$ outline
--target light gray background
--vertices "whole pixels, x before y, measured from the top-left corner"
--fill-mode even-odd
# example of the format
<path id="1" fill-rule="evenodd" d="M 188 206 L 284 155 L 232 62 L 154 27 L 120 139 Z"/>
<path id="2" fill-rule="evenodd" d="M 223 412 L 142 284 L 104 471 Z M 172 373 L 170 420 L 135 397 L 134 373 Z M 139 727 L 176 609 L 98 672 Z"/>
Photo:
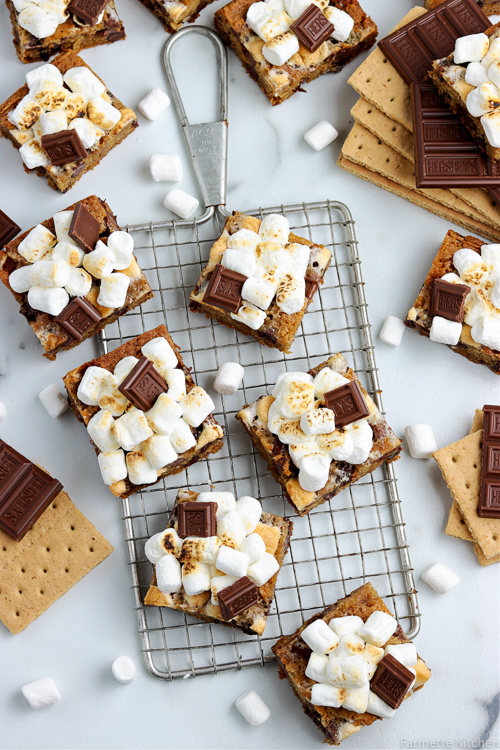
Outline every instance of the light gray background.
<path id="1" fill-rule="evenodd" d="M 75 503 L 117 548 L 112 555 L 17 637 L 0 625 L 0 747 L 5 748 L 319 748 L 322 736 L 303 713 L 288 684 L 279 682 L 275 666 L 165 683 L 150 677 L 142 662 L 119 504 L 102 485 L 93 452 L 86 435 L 70 412 L 53 421 L 38 401 L 37 392 L 98 352 L 91 341 L 61 356 L 56 363 L 47 362 L 11 295 L 0 290 L 0 398 L 9 410 L 0 435 L 60 478 Z M 384 402 L 390 424 L 400 436 L 408 423 L 431 423 L 440 447 L 467 434 L 476 407 L 499 400 L 498 379 L 493 373 L 408 330 L 398 350 L 385 345 L 376 336 L 387 314 L 405 317 L 449 225 L 421 209 L 345 173 L 335 166 L 340 147 L 353 122 L 349 112 L 357 97 L 346 81 L 363 58 L 359 58 L 338 75 L 325 75 L 279 107 L 273 109 L 230 52 L 228 209 L 328 199 L 344 200 L 355 217 Z M 461 742 L 499 739 L 498 626 L 498 566 L 481 569 L 470 544 L 444 535 L 451 498 L 434 461 L 416 461 L 405 453 L 395 466 L 423 619 L 416 646 L 434 672 L 430 683 L 402 707 L 394 720 L 377 723 L 343 743 L 348 748 L 398 748 L 419 740 Z M 181 189 L 199 195 L 173 107 L 154 124 L 140 118 L 140 128 L 65 196 L 50 190 L 44 181 L 23 171 L 18 154 L 7 142 L 0 143 L 0 206 L 25 229 L 94 192 L 109 201 L 121 224 L 171 218 L 161 204 L 170 185 L 151 181 L 147 160 L 152 153 L 179 153 L 185 166 Z M 129 35 L 127 41 L 83 52 L 83 57 L 125 103 L 133 107 L 153 85 L 167 89 L 159 55 L 167 36 L 159 22 L 136 0 L 116 0 Z M 215 71 L 206 69 L 212 53 L 206 41 L 196 38 L 174 54 L 191 122 L 206 121 L 216 116 Z M 0 8 L 0 101 L 5 99 L 23 83 L 26 69 L 15 57 L 6 7 Z M 53 676 L 64 699 L 47 710 L 32 712 L 20 692 L 21 685 L 44 676 Z M 234 699 L 248 689 L 256 689 L 272 709 L 272 717 L 263 727 L 251 728 L 234 708 Z M 420 581 L 419 574 L 435 560 L 443 560 L 461 575 L 460 585 L 441 597 Z M 362 0 L 384 36 L 414 3 L 409 0 Z M 334 123 L 341 135 L 332 146 L 317 154 L 303 142 L 303 133 L 322 118 Z M 118 685 L 111 676 L 110 665 L 119 654 L 129 654 L 138 664 L 138 676 L 131 686 Z M 212 24 L 214 4 L 203 11 L 198 23 Z"/>

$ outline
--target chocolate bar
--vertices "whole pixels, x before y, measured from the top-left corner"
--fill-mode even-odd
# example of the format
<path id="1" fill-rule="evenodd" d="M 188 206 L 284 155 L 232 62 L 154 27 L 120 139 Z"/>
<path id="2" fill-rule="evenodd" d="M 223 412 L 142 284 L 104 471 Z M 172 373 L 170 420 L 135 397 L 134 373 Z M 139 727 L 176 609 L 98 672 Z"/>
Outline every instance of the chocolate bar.
<path id="1" fill-rule="evenodd" d="M 156 370 L 152 362 L 143 355 L 139 361 L 118 387 L 118 390 L 126 396 L 136 408 L 143 411 L 147 411 L 152 408 L 160 394 L 168 392 L 168 386 L 166 382 Z"/>
<path id="2" fill-rule="evenodd" d="M 216 517 L 217 503 L 211 502 L 187 502 L 181 503 L 177 506 L 178 532 L 179 537 L 183 538 L 192 536 L 205 538 L 216 535 L 217 531 L 216 526 Z"/>
<path id="3" fill-rule="evenodd" d="M 391 655 L 387 654 L 379 663 L 376 671 L 370 683 L 370 690 L 378 696 L 393 709 L 399 708 L 410 686 L 414 681 L 414 674 L 407 669 L 404 665 Z"/>
<path id="4" fill-rule="evenodd" d="M 68 163 L 78 161 L 87 156 L 87 152 L 76 130 L 72 129 L 57 132 L 52 134 L 42 135 L 41 140 L 42 149 L 46 151 L 52 166 L 62 166 Z"/>
<path id="5" fill-rule="evenodd" d="M 290 30 L 294 32 L 304 47 L 312 53 L 316 51 L 324 41 L 326 41 L 334 30 L 334 26 L 328 20 L 321 9 L 316 4 L 312 4 L 290 25 Z"/>
<path id="6" fill-rule="evenodd" d="M 100 230 L 100 223 L 85 207 L 82 203 L 78 203 L 75 207 L 70 227 L 67 235 L 82 249 L 86 252 L 90 252 L 94 250 L 96 244 L 99 238 Z"/>
<path id="7" fill-rule="evenodd" d="M 500 406 L 492 405 L 484 405 L 483 410 L 484 418 L 480 498 L 478 509 L 478 516 L 486 518 L 500 518 Z"/>
<path id="8" fill-rule="evenodd" d="M 6 214 L 0 210 L 0 248 L 9 243 L 21 230 L 19 226 Z"/>
<path id="9" fill-rule="evenodd" d="M 434 279 L 431 309 L 431 315 L 441 317 L 454 322 L 463 323 L 465 312 L 464 308 L 466 299 L 471 291 L 470 287 L 466 285 L 449 283 L 439 279 Z"/>
<path id="10" fill-rule="evenodd" d="M 84 335 L 89 328 L 102 319 L 101 313 L 84 297 L 77 297 L 70 302 L 57 317 L 53 321 L 63 328 L 74 340 L 81 341 Z"/>
<path id="11" fill-rule="evenodd" d="M 335 417 L 335 423 L 337 427 L 343 427 L 365 417 L 369 416 L 370 412 L 360 388 L 357 382 L 353 381 L 325 393 L 324 397 L 327 407 L 334 411 Z"/>
<path id="12" fill-rule="evenodd" d="M 491 26 L 490 21 L 474 0 L 449 0 L 390 34 L 378 43 L 381 50 L 407 84 L 423 82 L 432 66 L 433 61 L 447 56 L 453 52 L 456 40 L 461 37 L 483 32 Z"/>
<path id="13" fill-rule="evenodd" d="M 203 299 L 204 302 L 210 305 L 236 313 L 240 307 L 241 301 L 241 291 L 247 277 L 243 275 L 225 268 L 221 264 L 217 264 L 214 269 L 207 286 Z"/>
<path id="14" fill-rule="evenodd" d="M 246 576 L 239 579 L 229 586 L 218 592 L 218 602 L 223 619 L 227 622 L 253 605 L 258 602 L 258 587 Z"/>

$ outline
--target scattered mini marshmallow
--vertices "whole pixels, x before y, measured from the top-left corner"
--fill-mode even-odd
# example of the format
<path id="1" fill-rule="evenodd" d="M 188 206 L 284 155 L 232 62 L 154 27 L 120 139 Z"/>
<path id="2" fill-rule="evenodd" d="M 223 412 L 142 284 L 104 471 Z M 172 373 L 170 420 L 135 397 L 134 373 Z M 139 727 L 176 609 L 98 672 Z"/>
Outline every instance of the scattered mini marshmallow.
<path id="1" fill-rule="evenodd" d="M 261 237 L 257 233 L 247 229 L 239 229 L 227 238 L 227 248 L 250 251 L 253 254 L 257 246 L 261 241 Z"/>
<path id="2" fill-rule="evenodd" d="M 295 54 L 299 51 L 299 42 L 297 36 L 289 30 L 284 33 L 280 34 L 264 44 L 262 51 L 264 58 L 272 65 L 281 66 L 291 58 Z"/>
<path id="3" fill-rule="evenodd" d="M 117 681 L 122 684 L 130 684 L 135 678 L 137 671 L 135 663 L 130 657 L 123 655 L 124 656 L 117 657 L 112 664 L 112 674 Z"/>
<path id="4" fill-rule="evenodd" d="M 156 121 L 160 116 L 170 105 L 170 98 L 158 87 L 153 87 L 149 92 L 138 104 L 138 108 L 145 117 L 151 121 Z"/>
<path id="5" fill-rule="evenodd" d="M 321 683 L 327 683 L 327 668 L 329 659 L 327 655 L 317 653 L 313 651 L 309 658 L 307 666 L 306 665 L 305 675 L 316 682 Z"/>
<path id="6" fill-rule="evenodd" d="M 309 645 L 313 652 L 322 655 L 328 654 L 334 650 L 339 644 L 339 637 L 323 620 L 319 619 L 313 622 L 304 629 L 301 633 L 302 639 Z"/>
<path id="7" fill-rule="evenodd" d="M 347 689 L 358 688 L 364 687 L 368 681 L 368 665 L 361 655 L 358 654 L 353 656 L 334 658 L 328 659 L 327 670 L 327 681 L 335 687 Z"/>
<path id="8" fill-rule="evenodd" d="M 258 500 L 250 496 L 242 496 L 236 503 L 235 510 L 240 516 L 244 525 L 246 534 L 248 535 L 254 532 L 257 525 L 259 523 L 262 512 L 262 505 Z"/>
<path id="9" fill-rule="evenodd" d="M 96 130 L 94 124 L 89 120 L 83 117 L 75 117 L 69 125 L 69 129 L 75 129 L 85 149 L 90 149 L 95 145 L 97 138 Z"/>
<path id="10" fill-rule="evenodd" d="M 235 272 L 240 273 L 248 278 L 253 276 L 257 271 L 257 265 L 255 253 L 251 250 L 241 250 L 243 249 L 228 246 L 223 254 L 221 262 L 224 267 Z"/>
<path id="11" fill-rule="evenodd" d="M 173 555 L 166 555 L 161 557 L 156 564 L 155 571 L 158 590 L 165 594 L 176 593 L 182 588 L 182 573 L 181 566 L 178 559 Z"/>
<path id="12" fill-rule="evenodd" d="M 263 558 L 266 553 L 266 547 L 263 539 L 258 533 L 250 533 L 243 541 L 240 546 L 238 551 L 244 553 L 249 559 L 249 565 Z"/>
<path id="13" fill-rule="evenodd" d="M 314 150 L 319 151 L 323 149 L 335 140 L 339 134 L 337 130 L 327 121 L 324 120 L 319 122 L 304 134 L 304 139 L 308 145 L 310 145 Z"/>
<path id="14" fill-rule="evenodd" d="M 332 25 L 335 27 L 330 36 L 337 41 L 344 42 L 348 40 L 354 26 L 354 19 L 346 12 L 332 6 L 329 6 L 324 9 L 324 14 Z"/>
<path id="15" fill-rule="evenodd" d="M 478 343 L 486 346 L 492 349 L 498 350 L 500 347 L 500 317 L 497 315 L 489 315 L 480 319 L 472 326 L 470 334 L 472 339 Z"/>
<path id="16" fill-rule="evenodd" d="M 193 560 L 209 564 L 214 565 L 221 547 L 221 541 L 216 535 L 207 537 L 187 537 L 183 539 L 179 558 L 181 563 L 189 560 Z"/>
<path id="17" fill-rule="evenodd" d="M 390 314 L 385 320 L 378 337 L 385 343 L 394 346 L 400 346 L 405 330 L 405 326 L 403 320 Z"/>
<path id="18" fill-rule="evenodd" d="M 70 241 L 58 241 L 57 245 L 53 248 L 51 258 L 52 261 L 65 261 L 71 268 L 81 267 L 85 256 L 85 252 Z"/>
<path id="19" fill-rule="evenodd" d="M 215 410 L 215 404 L 203 388 L 196 386 L 180 401 L 183 418 L 190 426 L 195 428 L 200 426 L 209 414 Z"/>
<path id="20" fill-rule="evenodd" d="M 246 575 L 250 562 L 249 558 L 245 553 L 224 545 L 219 549 L 215 564 L 217 569 L 224 573 L 237 579 Z"/>
<path id="21" fill-rule="evenodd" d="M 112 308 L 121 308 L 125 303 L 130 282 L 130 277 L 123 273 L 115 272 L 102 278 L 101 281 L 97 303 L 103 307 Z"/>
<path id="22" fill-rule="evenodd" d="M 134 246 L 134 241 L 132 237 L 128 232 L 122 231 L 113 232 L 108 238 L 107 246 L 114 254 L 115 258 L 114 265 L 114 269 L 119 271 L 127 269 L 131 265 Z"/>
<path id="23" fill-rule="evenodd" d="M 221 540 L 223 544 L 236 550 L 239 548 L 246 536 L 246 532 L 244 523 L 240 515 L 234 510 L 228 512 L 217 518 L 217 535 Z"/>
<path id="24" fill-rule="evenodd" d="M 271 712 L 269 708 L 256 692 L 252 690 L 244 693 L 236 700 L 235 705 L 236 707 L 249 724 L 253 726 L 259 726 L 269 719 Z"/>
<path id="25" fill-rule="evenodd" d="M 460 580 L 459 576 L 450 568 L 442 562 L 438 561 L 429 567 L 421 574 L 421 578 L 435 591 L 440 594 L 445 594 L 456 586 Z"/>
<path id="26" fill-rule="evenodd" d="M 336 617 L 329 621 L 329 626 L 339 637 L 352 633 L 356 633 L 360 627 L 364 624 L 362 619 L 358 616 L 344 616 L 342 617 Z"/>
<path id="27" fill-rule="evenodd" d="M 454 346 L 458 344 L 462 331 L 462 323 L 451 321 L 437 315 L 433 317 L 430 332 L 430 339 L 436 342 L 446 344 L 450 346 Z"/>
<path id="28" fill-rule="evenodd" d="M 149 163 L 152 179 L 156 182 L 164 181 L 173 182 L 179 182 L 182 178 L 183 171 L 181 159 L 178 155 L 160 154 L 153 154 L 150 158 Z"/>
<path id="29" fill-rule="evenodd" d="M 396 629 L 398 624 L 396 619 L 387 613 L 379 611 L 376 611 L 371 614 L 362 627 L 358 628 L 358 635 L 368 643 L 380 647 L 390 638 Z"/>
<path id="30" fill-rule="evenodd" d="M 51 81 L 60 86 L 63 86 L 63 76 L 59 69 L 54 65 L 49 63 L 36 67 L 35 69 L 31 70 L 26 73 L 26 81 L 29 89 L 36 89 L 42 81 Z M 20 7 L 15 9 L 20 10 Z"/>
<path id="31" fill-rule="evenodd" d="M 60 416 L 68 409 L 69 405 L 67 398 L 65 398 L 55 383 L 51 383 L 39 393 L 40 400 L 52 418 L 56 418 Z"/>
<path id="32" fill-rule="evenodd" d="M 425 459 L 430 458 L 432 454 L 437 450 L 437 445 L 431 425 L 421 424 L 407 426 L 404 431 L 410 453 L 414 458 L 421 459 Z"/>
<path id="33" fill-rule="evenodd" d="M 333 687 L 333 686 L 327 683 L 316 683 L 312 685 L 311 694 L 311 702 L 313 705 L 339 708 L 342 704 L 345 697 L 346 691 L 342 689 Z"/>
<path id="34" fill-rule="evenodd" d="M 186 394 L 186 381 L 184 372 L 180 369 L 169 368 L 163 371 L 163 376 L 168 386 L 168 393 L 171 399 L 178 401 L 182 400 Z"/>
<path id="35" fill-rule="evenodd" d="M 347 710 L 353 711 L 360 714 L 365 713 L 367 708 L 369 698 L 370 686 L 368 681 L 363 687 L 346 689 L 343 703 L 343 707 Z"/>
<path id="36" fill-rule="evenodd" d="M 482 84 L 476 88 L 470 91 L 466 98 L 466 107 L 469 113 L 475 117 L 481 117 L 496 107 L 500 101 L 500 91 L 496 85 L 489 81 Z"/>
<path id="37" fill-rule="evenodd" d="M 183 219 L 188 219 L 192 217 L 198 208 L 199 202 L 196 198 L 177 188 L 175 188 L 167 194 L 164 200 L 164 207 L 175 213 Z"/>
<path id="38" fill-rule="evenodd" d="M 128 477 L 131 483 L 135 485 L 149 484 L 157 482 L 157 471 L 152 467 L 143 451 L 130 449 L 130 451 L 126 455 L 126 462 L 128 473 Z"/>
<path id="39" fill-rule="evenodd" d="M 264 585 L 279 570 L 279 564 L 274 555 L 266 552 L 261 559 L 249 565 L 247 573 L 248 578 L 254 582 L 257 587 Z"/>
<path id="40" fill-rule="evenodd" d="M 188 596 L 196 596 L 204 592 L 210 590 L 210 572 L 207 564 L 189 560 L 182 567 L 182 582 L 185 592 Z M 161 560 L 159 564 L 165 559 L 172 559 L 177 560 L 171 556 L 167 556 Z"/>
<path id="41" fill-rule="evenodd" d="M 44 708 L 53 704 L 60 700 L 61 696 L 53 679 L 51 678 L 44 678 L 25 685 L 21 689 L 22 692 L 32 709 L 37 709 Z"/>
<path id="42" fill-rule="evenodd" d="M 379 663 L 384 655 L 384 649 L 373 645 L 374 644 L 366 644 L 366 648 L 361 655 L 364 658 L 368 665 L 368 679 L 371 680 L 375 673 L 377 669 Z"/>
<path id="43" fill-rule="evenodd" d="M 7 410 L 5 404 L 2 402 L 0 402 L 0 423 L 4 421 L 7 415 Z"/>
<path id="44" fill-rule="evenodd" d="M 354 655 L 363 653 L 366 647 L 365 640 L 355 633 L 345 633 L 341 638 L 333 654 L 335 658 Z"/>
<path id="45" fill-rule="evenodd" d="M 244 374 L 244 369 L 239 363 L 231 362 L 225 362 L 219 368 L 214 383 L 214 389 L 219 393 L 223 395 L 233 395 L 240 388 Z"/>
<path id="46" fill-rule="evenodd" d="M 60 288 L 36 286 L 32 286 L 28 293 L 28 303 L 33 309 L 41 311 L 53 316 L 59 315 L 69 302 L 69 296 L 67 292 L 64 288 Z"/>
<path id="47" fill-rule="evenodd" d="M 276 303 L 279 309 L 285 313 L 290 315 L 299 312 L 304 305 L 305 297 L 305 279 L 303 275 L 299 277 L 295 273 L 286 273 L 281 280 L 276 291 Z"/>
<path id="48" fill-rule="evenodd" d="M 415 645 L 412 643 L 401 644 L 389 645 L 385 648 L 384 655 L 391 655 L 407 667 L 414 667 L 418 659 Z"/>
<path id="49" fill-rule="evenodd" d="M 301 488 L 308 492 L 316 492 L 324 487 L 328 479 L 331 463 L 330 458 L 322 453 L 317 453 L 306 455 L 301 461 L 298 480 Z"/>
<path id="50" fill-rule="evenodd" d="M 35 168 L 48 166 L 51 164 L 49 156 L 41 146 L 38 140 L 33 137 L 31 140 L 23 144 L 19 150 L 19 153 L 26 167 L 30 170 Z"/>
<path id="51" fill-rule="evenodd" d="M 152 408 L 147 412 L 146 416 L 148 423 L 153 430 L 161 435 L 168 435 L 174 424 L 182 415 L 182 407 L 166 393 L 161 393 L 158 397 Z"/>
<path id="52" fill-rule="evenodd" d="M 124 452 L 120 447 L 116 450 L 106 451 L 98 454 L 98 462 L 104 484 L 108 486 L 127 478 L 128 472 Z"/>
<path id="53" fill-rule="evenodd" d="M 347 426 L 347 430 L 353 439 L 353 448 L 352 452 L 346 460 L 350 463 L 355 465 L 364 463 L 368 458 L 372 449 L 373 443 L 373 431 L 366 419 L 361 419 Z"/>
<path id="54" fill-rule="evenodd" d="M 52 134 L 68 128 L 67 116 L 64 110 L 59 109 L 48 112 L 42 112 L 39 119 L 38 123 L 44 135 Z"/>
<path id="55" fill-rule="evenodd" d="M 258 330 L 262 325 L 266 317 L 266 313 L 251 303 L 246 301 L 241 303 L 241 305 L 237 313 L 230 313 L 232 319 L 240 321 L 253 330 Z"/>

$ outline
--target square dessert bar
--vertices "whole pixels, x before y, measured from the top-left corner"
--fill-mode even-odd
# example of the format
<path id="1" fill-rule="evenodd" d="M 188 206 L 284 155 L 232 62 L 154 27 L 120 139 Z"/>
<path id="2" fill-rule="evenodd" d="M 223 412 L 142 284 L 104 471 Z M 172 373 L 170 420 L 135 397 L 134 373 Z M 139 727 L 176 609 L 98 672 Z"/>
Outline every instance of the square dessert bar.
<path id="1" fill-rule="evenodd" d="M 119 17 L 113 0 L 38 0 L 28 3 L 23 0 L 5 0 L 10 14 L 14 38 L 13 42 L 19 59 L 24 63 L 46 61 L 53 55 L 70 51 L 76 53 L 82 49 L 115 42 L 126 38 L 124 27 Z"/>
<path id="2" fill-rule="evenodd" d="M 131 235 L 121 231 L 116 219 L 106 202 L 94 196 L 90 196 L 17 237 L 0 250 L 0 279 L 20 304 L 20 312 L 27 320 L 43 347 L 45 357 L 54 361 L 59 352 L 73 348 L 154 295 L 133 254 L 133 241 Z M 98 263 L 104 259 L 105 267 Z"/>
<path id="3" fill-rule="evenodd" d="M 183 23 L 188 22 L 194 22 L 204 8 L 214 0 L 140 0 L 142 4 L 157 16 L 163 24 L 167 32 L 172 33 L 180 29 Z"/>
<path id="4" fill-rule="evenodd" d="M 312 5 L 306 0 L 299 2 L 269 3 L 269 17 L 262 18 L 262 3 L 255 4 L 255 0 L 233 0 L 215 13 L 215 25 L 225 41 L 236 53 L 249 75 L 255 80 L 273 105 L 278 104 L 290 97 L 306 83 L 328 72 L 338 72 L 352 59 L 375 43 L 378 30 L 376 25 L 360 6 L 357 0 L 324 0 Z M 306 14 L 312 10 L 318 15 L 311 20 Z M 297 21 L 301 21 L 297 30 Z M 320 30 L 319 36 L 314 32 Z"/>
<path id="5" fill-rule="evenodd" d="M 464 237 L 449 229 L 417 297 L 405 320 L 405 326 L 418 330 L 419 334 L 448 345 L 452 350 L 475 363 L 487 365 L 495 374 L 500 374 L 500 327 L 499 309 L 493 304 L 497 299 L 493 290 L 500 263 L 496 245 L 487 245 L 477 238 L 470 236 Z M 454 286 L 467 286 L 461 303 L 456 310 L 457 314 L 443 322 L 443 309 L 437 311 L 433 308 L 437 295 L 434 287 L 438 288 L 441 279 L 452 293 Z M 453 304 L 453 295 L 449 294 L 448 318 Z"/>
<path id="6" fill-rule="evenodd" d="M 227 220 L 220 237 L 211 248 L 209 260 L 190 296 L 189 310 L 200 312 L 226 326 L 252 336 L 266 346 L 288 353 L 304 315 L 330 264 L 331 252 L 326 248 L 291 233 L 287 219 L 280 214 L 271 214 L 263 220 L 235 212 Z"/>
<path id="7" fill-rule="evenodd" d="M 57 56 L 53 61 L 27 73 L 27 83 L 0 105 L 0 134 L 11 141 L 12 145 L 19 150 L 26 171 L 35 170 L 38 175 L 46 178 L 51 187 L 65 194 L 85 172 L 93 169 L 105 157 L 108 152 L 126 138 L 139 125 L 135 113 L 114 96 L 81 58 L 71 51 Z"/>
<path id="8" fill-rule="evenodd" d="M 432 674 L 385 605 L 371 583 L 366 583 L 344 598 L 312 617 L 290 636 L 280 638 L 272 648 L 278 662 L 280 679 L 287 678 L 304 711 L 323 733 L 327 744 L 336 745 L 356 732 L 382 718 L 388 719 L 394 716 L 404 694 L 404 701 L 422 687 Z M 335 688 L 334 683 L 341 684 L 344 670 L 334 668 L 339 648 L 342 652 L 344 665 L 350 658 L 362 666 L 364 661 L 368 666 L 365 676 L 370 680 L 368 686 Z M 319 645 L 323 640 L 325 647 Z"/>
<path id="9" fill-rule="evenodd" d="M 179 348 L 173 341 L 164 325 L 160 326 L 128 341 L 116 349 L 73 370 L 63 378 L 68 394 L 70 405 L 79 421 L 85 425 L 96 452 L 104 483 L 108 485 L 113 495 L 124 498 L 156 483 L 164 477 L 179 473 L 195 462 L 221 450 L 223 445 L 223 430 L 212 414 L 215 405 L 206 392 L 195 384 L 179 352 Z"/>
<path id="10" fill-rule="evenodd" d="M 393 432 L 341 354 L 336 354 L 307 373 L 296 372 L 280 374 L 271 396 L 262 396 L 252 404 L 243 408 L 236 416 L 242 423 L 257 450 L 266 462 L 273 477 L 282 487 L 285 496 L 300 516 L 305 515 L 384 463 L 396 460 L 402 449 L 402 442 Z"/>
<path id="11" fill-rule="evenodd" d="M 144 600 L 146 606 L 169 607 L 209 622 L 217 622 L 237 628 L 249 635 L 262 635 L 274 596 L 278 575 L 289 546 L 293 523 L 288 519 L 263 511 L 259 500 L 246 496 L 237 500 L 231 492 L 194 492 L 180 488 L 166 531 L 155 535 L 146 543 L 145 554 L 155 566 L 152 582 Z M 200 529 L 198 518 L 202 507 L 206 515 L 209 505 L 214 521 L 210 528 Z"/>

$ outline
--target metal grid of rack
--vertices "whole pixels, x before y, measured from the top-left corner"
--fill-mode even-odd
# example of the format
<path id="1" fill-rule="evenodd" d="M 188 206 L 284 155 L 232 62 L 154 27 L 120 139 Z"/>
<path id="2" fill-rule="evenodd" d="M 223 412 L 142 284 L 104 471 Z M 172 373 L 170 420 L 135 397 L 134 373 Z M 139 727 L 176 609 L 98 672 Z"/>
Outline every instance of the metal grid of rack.
<path id="1" fill-rule="evenodd" d="M 165 680 L 261 665 L 274 659 L 270 648 L 279 636 L 292 633 L 306 618 L 370 580 L 411 639 L 418 633 L 420 617 L 393 466 L 386 464 L 303 517 L 296 516 L 234 415 L 240 408 L 272 389 L 279 373 L 286 369 L 307 370 L 337 351 L 343 354 L 381 410 L 382 406 L 353 221 L 347 206 L 331 201 L 246 211 L 259 217 L 276 211 L 288 217 L 293 232 L 327 246 L 333 252 L 332 263 L 298 330 L 290 355 L 262 346 L 251 338 L 188 311 L 189 295 L 207 260 L 210 248 L 220 233 L 217 219 L 224 215 L 210 208 L 201 219 L 129 226 L 127 230 L 133 234 L 138 258 L 156 297 L 106 328 L 100 339 L 103 352 L 110 351 L 131 338 L 164 323 L 180 349 L 196 383 L 210 391 L 216 405 L 215 417 L 225 428 L 224 448 L 218 453 L 123 501 L 123 512 L 140 636 L 149 672 Z M 263 636 L 248 636 L 233 628 L 204 622 L 173 609 L 142 606 L 151 580 L 152 566 L 144 555 L 144 542 L 153 534 L 164 529 L 177 492 L 182 486 L 200 492 L 211 488 L 259 497 L 265 510 L 294 519 L 294 529 L 290 549 L 278 577 L 275 598 Z M 212 390 L 218 365 L 226 361 L 239 361 L 245 369 L 243 388 L 233 396 L 221 397 Z"/>

